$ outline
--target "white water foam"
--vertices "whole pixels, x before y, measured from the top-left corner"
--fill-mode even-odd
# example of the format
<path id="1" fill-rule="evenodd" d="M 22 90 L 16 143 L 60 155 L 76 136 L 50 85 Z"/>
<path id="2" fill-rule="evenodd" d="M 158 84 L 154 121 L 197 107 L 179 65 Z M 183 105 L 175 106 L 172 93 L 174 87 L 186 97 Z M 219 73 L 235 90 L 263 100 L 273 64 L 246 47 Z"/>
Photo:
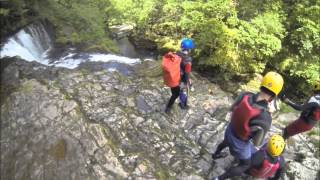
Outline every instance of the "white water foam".
<path id="1" fill-rule="evenodd" d="M 80 63 L 87 62 L 110 62 L 110 61 L 132 65 L 140 62 L 140 59 L 134 58 L 130 58 L 111 54 L 91 53 L 93 54 L 80 53 L 78 54 L 74 53 L 74 49 L 70 49 L 70 53 L 65 56 L 58 59 L 48 59 L 47 54 L 51 48 L 51 40 L 43 25 L 31 25 L 26 28 L 26 30 L 22 30 L 9 39 L 5 45 L 1 48 L 0 55 L 1 58 L 8 56 L 9 57 L 19 56 L 21 58 L 28 61 L 36 61 L 42 64 L 50 66 L 63 67 L 71 69 L 78 67 Z"/>
<path id="2" fill-rule="evenodd" d="M 91 54 L 90 62 L 91 61 L 99 61 L 104 62 L 115 61 L 120 63 L 131 64 L 135 64 L 141 61 L 139 60 L 141 59 L 135 58 L 135 59 L 122 56 L 119 56 L 111 54 Z"/>
<path id="3" fill-rule="evenodd" d="M 115 62 L 127 64 L 132 65 L 136 64 L 140 62 L 140 59 L 133 59 L 121 56 L 119 56 L 111 54 L 98 54 L 100 53 L 92 54 L 87 54 L 86 58 L 75 58 L 73 57 L 77 54 L 73 53 L 71 53 L 66 56 L 51 64 L 46 64 L 49 65 L 53 65 L 57 67 L 63 67 L 71 69 L 77 68 L 78 67 L 80 63 L 87 62 Z"/>

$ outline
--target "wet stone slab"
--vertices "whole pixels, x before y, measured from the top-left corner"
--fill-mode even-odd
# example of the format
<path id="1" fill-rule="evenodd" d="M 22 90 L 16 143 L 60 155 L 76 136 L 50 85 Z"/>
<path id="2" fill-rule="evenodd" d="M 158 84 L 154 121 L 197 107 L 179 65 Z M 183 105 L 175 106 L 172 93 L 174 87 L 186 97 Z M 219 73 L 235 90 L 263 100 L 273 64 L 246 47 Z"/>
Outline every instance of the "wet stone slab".
<path id="1" fill-rule="evenodd" d="M 170 96 L 170 89 L 163 87 L 161 76 L 152 76 L 148 77 L 132 75 L 124 76 L 116 72 L 109 72 L 104 70 L 90 71 L 84 71 L 80 69 L 69 71 L 48 68 L 42 69 L 43 73 L 54 71 L 56 76 L 50 78 L 50 84 L 46 76 L 39 76 L 39 71 L 34 75 L 32 69 L 37 67 L 36 63 L 29 64 L 16 62 L 5 72 L 15 68 L 19 73 L 18 90 L 9 93 L 1 105 L 1 179 L 75 179 L 142 179 L 188 179 L 193 180 L 208 179 L 221 174 L 234 164 L 232 156 L 214 161 L 211 158 L 211 154 L 223 137 L 225 128 L 229 120 L 228 113 L 229 107 L 232 103 L 232 95 L 224 92 L 214 84 L 202 79 L 193 81 L 195 91 L 191 93 L 190 104 L 191 108 L 187 110 L 181 110 L 176 103 L 170 116 L 162 111 Z M 319 158 L 309 149 L 316 149 L 314 145 L 309 143 L 310 137 L 302 135 L 292 139 L 285 154 L 290 164 L 285 179 L 293 178 L 302 179 L 310 178 L 315 179 L 319 170 Z M 281 132 L 281 124 L 272 127 L 272 131 Z M 298 160 L 297 152 L 308 155 Z M 214 89 L 213 93 L 206 94 L 209 86 Z M 280 122 L 286 119 L 286 115 L 279 115 Z M 296 116 L 289 113 L 288 117 L 292 118 Z"/>

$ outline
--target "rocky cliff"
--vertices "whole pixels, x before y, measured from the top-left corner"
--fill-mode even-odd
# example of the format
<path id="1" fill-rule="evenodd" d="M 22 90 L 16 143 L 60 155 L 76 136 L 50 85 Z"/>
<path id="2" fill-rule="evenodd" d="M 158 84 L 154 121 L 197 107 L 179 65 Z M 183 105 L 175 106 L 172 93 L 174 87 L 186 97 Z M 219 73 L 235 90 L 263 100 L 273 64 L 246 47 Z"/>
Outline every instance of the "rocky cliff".
<path id="1" fill-rule="evenodd" d="M 224 92 L 215 84 L 195 74 L 194 83 L 195 91 L 191 93 L 190 110 L 181 110 L 176 106 L 170 116 L 162 112 L 170 94 L 170 89 L 164 88 L 157 63 L 146 62 L 135 66 L 131 74 L 127 76 L 117 72 L 111 72 L 104 70 L 100 64 L 88 64 L 74 70 L 45 66 L 34 62 L 32 63 L 11 58 L 1 60 L 1 179 L 72 179 L 76 180 L 83 179 L 187 179 L 194 180 L 209 179 L 214 176 L 222 173 L 233 164 L 232 156 L 212 162 L 211 154 L 222 139 L 228 120 L 227 112 L 233 101 L 232 95 Z M 319 135 L 310 136 L 300 135 L 289 140 L 285 155 L 288 162 L 286 175 L 285 179 L 319 179 L 319 153 L 312 141 L 319 141 Z M 280 133 L 283 124 L 296 118 L 299 114 L 293 113 L 277 114 L 271 132 Z"/>

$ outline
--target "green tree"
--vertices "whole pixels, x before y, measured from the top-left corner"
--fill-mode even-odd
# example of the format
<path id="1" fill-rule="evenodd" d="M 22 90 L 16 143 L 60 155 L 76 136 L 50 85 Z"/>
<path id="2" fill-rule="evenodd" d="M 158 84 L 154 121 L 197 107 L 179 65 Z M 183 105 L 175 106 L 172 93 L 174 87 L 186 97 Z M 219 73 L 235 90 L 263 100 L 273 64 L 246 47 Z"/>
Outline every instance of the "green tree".
<path id="1" fill-rule="evenodd" d="M 295 92 L 303 92 L 307 94 L 310 89 L 311 85 L 315 80 L 320 79 L 320 59 L 319 55 L 320 49 L 320 25 L 319 21 L 320 13 L 320 0 L 315 0 L 305 1 L 297 0 L 291 2 L 285 3 L 283 7 L 287 14 L 285 26 L 287 32 L 285 37 L 282 42 L 283 47 L 279 53 L 269 62 L 269 66 L 277 69 L 286 75 L 287 80 L 289 80 L 288 87 L 290 87 L 290 80 L 294 85 L 299 84 L 299 86 L 294 86 L 298 90 Z"/>

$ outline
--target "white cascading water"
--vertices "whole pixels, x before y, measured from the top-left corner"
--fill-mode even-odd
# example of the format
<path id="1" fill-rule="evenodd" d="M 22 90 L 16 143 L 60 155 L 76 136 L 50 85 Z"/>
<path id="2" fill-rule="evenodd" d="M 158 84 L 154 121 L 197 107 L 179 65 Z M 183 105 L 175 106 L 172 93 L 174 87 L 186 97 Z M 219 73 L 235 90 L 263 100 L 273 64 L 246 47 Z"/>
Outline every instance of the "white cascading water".
<path id="1" fill-rule="evenodd" d="M 1 57 L 9 56 L 10 57 L 16 56 L 20 56 L 21 58 L 29 61 L 33 61 L 34 60 L 40 62 L 44 60 L 45 52 L 51 48 L 51 44 L 52 44 L 50 37 L 44 27 L 42 23 L 38 23 L 36 24 L 32 24 L 21 30 L 8 40 L 8 41 L 2 48 L 0 53 Z"/>
<path id="2" fill-rule="evenodd" d="M 10 57 L 18 56 L 23 59 L 29 61 L 36 61 L 40 63 L 45 65 L 52 66 L 63 67 L 71 69 L 78 67 L 79 64 L 83 62 L 94 61 L 108 62 L 111 61 L 120 63 L 131 64 L 135 64 L 140 62 L 140 59 L 135 58 L 131 58 L 109 54 L 94 53 L 90 54 L 84 53 L 75 53 L 74 49 L 70 49 L 67 55 L 58 59 L 50 59 L 47 57 L 47 53 L 52 47 L 52 40 L 49 35 L 46 29 L 42 23 L 35 23 L 37 24 L 32 24 L 21 30 L 8 40 L 2 47 L 0 53 L 0 57 L 2 58 L 7 56 Z"/>

